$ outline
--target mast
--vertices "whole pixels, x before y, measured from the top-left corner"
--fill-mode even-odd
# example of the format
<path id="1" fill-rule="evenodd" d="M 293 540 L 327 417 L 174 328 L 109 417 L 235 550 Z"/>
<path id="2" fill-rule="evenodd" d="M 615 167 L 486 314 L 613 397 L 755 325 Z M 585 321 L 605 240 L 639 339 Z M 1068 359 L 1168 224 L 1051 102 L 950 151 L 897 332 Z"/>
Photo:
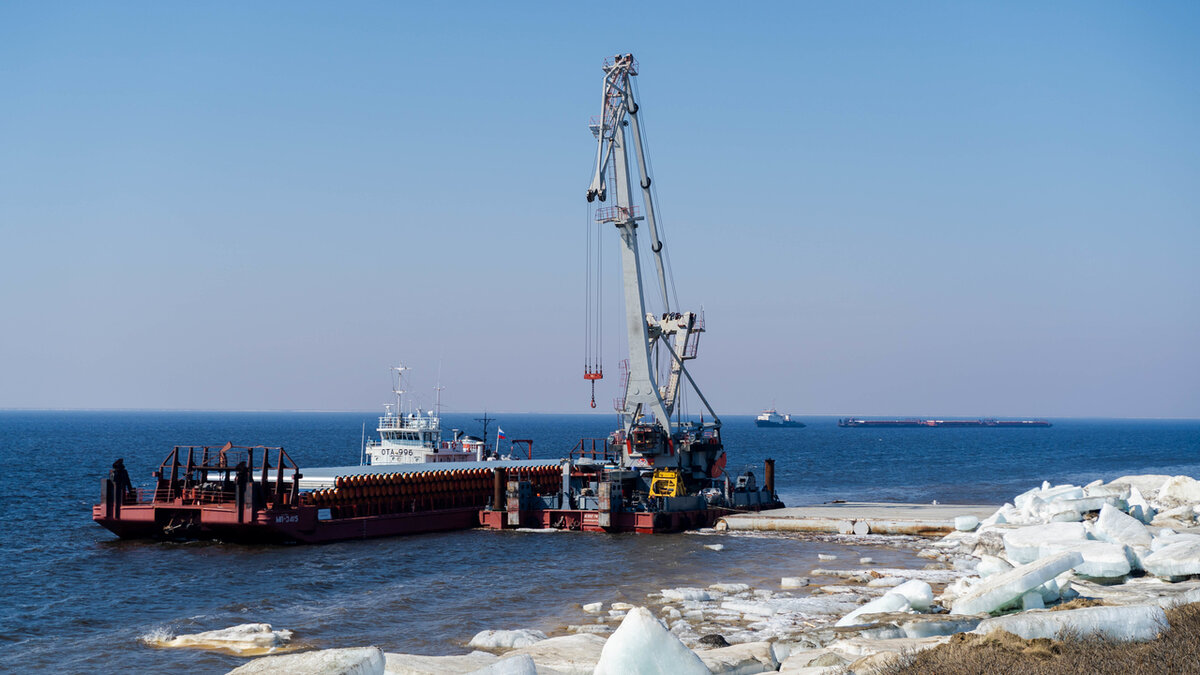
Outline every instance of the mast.
<path id="1" fill-rule="evenodd" d="M 392 368 L 396 375 L 395 383 L 393 387 L 393 392 L 396 396 L 396 411 L 398 417 L 403 418 L 402 397 L 406 392 L 403 388 L 403 372 L 410 370 L 402 364 Z"/>

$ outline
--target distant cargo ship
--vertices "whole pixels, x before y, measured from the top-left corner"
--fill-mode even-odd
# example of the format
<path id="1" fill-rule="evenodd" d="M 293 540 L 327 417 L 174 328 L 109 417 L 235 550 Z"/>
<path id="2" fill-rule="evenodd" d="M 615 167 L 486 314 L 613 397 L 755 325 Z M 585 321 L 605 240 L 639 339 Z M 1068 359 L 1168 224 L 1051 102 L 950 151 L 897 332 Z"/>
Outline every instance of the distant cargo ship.
<path id="1" fill-rule="evenodd" d="M 806 426 L 805 424 L 791 419 L 790 415 L 780 415 L 774 408 L 763 411 L 756 419 L 756 424 L 758 427 L 771 428 L 785 427 L 794 428 L 801 428 Z"/>
<path id="2" fill-rule="evenodd" d="M 962 420 L 945 420 L 910 418 L 869 420 L 857 418 L 844 418 L 838 420 L 838 427 L 889 427 L 952 427 L 963 428 L 986 427 L 1049 427 L 1053 425 L 1049 422 L 1041 419 L 1023 420 L 974 419 Z"/>

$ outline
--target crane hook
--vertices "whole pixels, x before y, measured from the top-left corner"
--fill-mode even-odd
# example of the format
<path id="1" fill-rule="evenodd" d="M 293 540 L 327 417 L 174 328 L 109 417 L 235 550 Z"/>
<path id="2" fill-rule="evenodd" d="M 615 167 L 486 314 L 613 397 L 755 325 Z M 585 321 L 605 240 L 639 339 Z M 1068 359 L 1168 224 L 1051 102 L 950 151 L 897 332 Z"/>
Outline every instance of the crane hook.
<path id="1" fill-rule="evenodd" d="M 591 383 L 592 392 L 591 401 L 591 408 L 596 408 L 595 395 L 595 380 L 592 380 Z"/>

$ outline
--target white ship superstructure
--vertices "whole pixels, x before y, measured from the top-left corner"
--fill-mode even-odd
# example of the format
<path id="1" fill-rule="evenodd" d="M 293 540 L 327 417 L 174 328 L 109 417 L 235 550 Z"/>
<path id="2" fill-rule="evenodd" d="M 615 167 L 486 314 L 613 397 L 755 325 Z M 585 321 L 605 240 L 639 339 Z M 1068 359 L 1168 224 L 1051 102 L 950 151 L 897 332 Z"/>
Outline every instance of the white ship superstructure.
<path id="1" fill-rule="evenodd" d="M 793 427 L 800 428 L 806 426 L 805 424 L 792 419 L 790 414 L 779 414 L 776 409 L 771 408 L 764 411 L 756 417 L 756 425 L 759 427 Z"/>
<path id="2" fill-rule="evenodd" d="M 396 403 L 385 405 L 385 415 L 379 418 L 377 430 L 380 438 L 367 441 L 364 450 L 366 464 L 375 465 L 481 461 L 484 457 L 484 441 L 472 437 L 458 436 L 450 441 L 443 441 L 440 423 L 440 411 L 422 411 L 418 409 L 407 413 L 403 412 L 403 373 L 408 369 L 402 366 L 394 367 Z"/>
<path id="3" fill-rule="evenodd" d="M 769 409 L 764 411 L 757 417 L 757 421 L 761 423 L 776 424 L 780 424 L 785 421 L 785 416 L 781 415 L 774 409 Z"/>

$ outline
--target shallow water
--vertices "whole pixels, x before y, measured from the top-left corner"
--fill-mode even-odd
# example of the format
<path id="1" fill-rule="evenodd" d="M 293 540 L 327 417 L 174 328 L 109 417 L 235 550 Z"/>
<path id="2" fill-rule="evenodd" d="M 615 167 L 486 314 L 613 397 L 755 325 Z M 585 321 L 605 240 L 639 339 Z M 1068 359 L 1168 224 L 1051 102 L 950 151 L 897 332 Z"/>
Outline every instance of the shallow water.
<path id="1" fill-rule="evenodd" d="M 123 456 L 136 485 L 145 481 L 173 444 L 282 444 L 302 466 L 346 464 L 358 457 L 361 423 L 374 424 L 375 414 L 98 412 L 0 412 L 0 455 L 4 460 L 0 500 L 5 518 L 0 537 L 7 588 L 0 606 L 0 671 L 52 668 L 57 672 L 153 671 L 223 672 L 245 661 L 232 655 L 149 648 L 139 638 L 157 631 L 192 633 L 253 621 L 296 631 L 296 639 L 320 647 L 378 645 L 386 650 L 433 654 L 462 652 L 472 635 L 486 628 L 538 628 L 552 633 L 591 620 L 578 606 L 593 601 L 644 603 L 647 593 L 670 587 L 727 582 L 777 590 L 780 576 L 808 576 L 822 552 L 839 555 L 839 564 L 870 555 L 878 566 L 924 566 L 910 552 L 793 538 L 728 535 L 654 536 L 472 531 L 314 546 L 247 547 L 215 543 L 122 542 L 90 521 L 90 509 L 111 461 Z M 1080 482 L 1132 473 L 1200 474 L 1200 422 L 1058 421 L 1051 429 L 838 429 L 830 418 L 806 419 L 806 429 L 756 429 L 749 417 L 726 419 L 725 438 L 732 472 L 776 458 L 779 494 L 791 505 L 834 499 L 998 504 L 1043 480 Z M 504 415 L 500 421 L 510 438 L 533 438 L 535 457 L 560 456 L 581 436 L 604 436 L 614 421 L 608 416 Z M 446 415 L 446 424 L 474 431 L 473 415 Z M 703 548 L 715 542 L 726 545 L 722 552 Z"/>

